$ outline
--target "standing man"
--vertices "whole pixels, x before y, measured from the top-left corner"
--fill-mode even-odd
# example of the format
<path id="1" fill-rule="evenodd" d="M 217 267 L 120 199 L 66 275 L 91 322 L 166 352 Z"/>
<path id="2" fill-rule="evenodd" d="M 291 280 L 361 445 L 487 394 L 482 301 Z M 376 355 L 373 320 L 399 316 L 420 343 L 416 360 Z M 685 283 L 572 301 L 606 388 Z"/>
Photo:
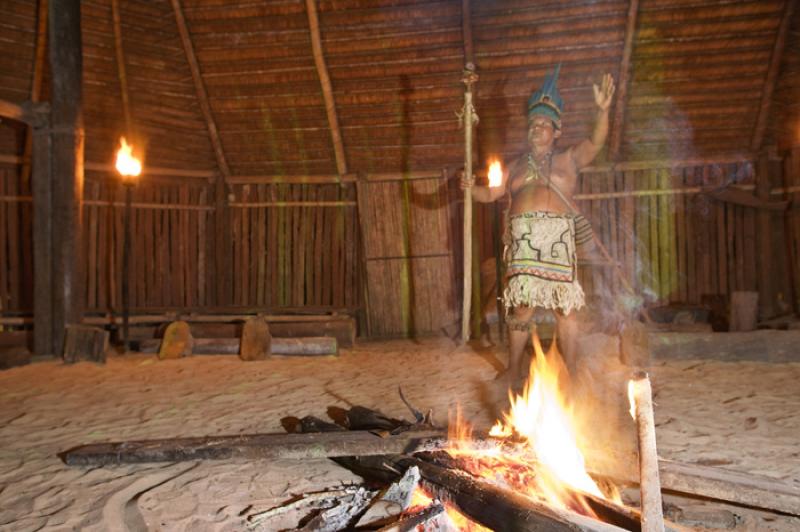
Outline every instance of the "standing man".
<path id="1" fill-rule="evenodd" d="M 536 307 L 554 310 L 557 321 L 557 335 L 565 362 L 571 373 L 575 370 L 577 324 L 574 311 L 584 306 L 584 293 L 577 279 L 576 245 L 592 238 L 591 229 L 584 218 L 573 213 L 564 199 L 571 199 L 575 189 L 579 170 L 591 163 L 605 143 L 609 126 L 609 111 L 615 88 L 611 74 L 604 75 L 600 86 L 592 85 L 597 108 L 596 121 L 592 137 L 562 151 L 554 152 L 555 141 L 561 136 L 561 118 L 563 102 L 556 88 L 560 64 L 528 101 L 528 152 L 509 166 L 499 187 L 474 186 L 472 196 L 478 202 L 493 202 L 508 192 L 510 199 L 505 239 L 506 283 L 504 295 L 510 339 L 509 376 L 512 386 L 516 386 L 528 375 L 528 358 L 524 353 Z M 472 186 L 472 181 L 463 178 L 462 187 Z"/>

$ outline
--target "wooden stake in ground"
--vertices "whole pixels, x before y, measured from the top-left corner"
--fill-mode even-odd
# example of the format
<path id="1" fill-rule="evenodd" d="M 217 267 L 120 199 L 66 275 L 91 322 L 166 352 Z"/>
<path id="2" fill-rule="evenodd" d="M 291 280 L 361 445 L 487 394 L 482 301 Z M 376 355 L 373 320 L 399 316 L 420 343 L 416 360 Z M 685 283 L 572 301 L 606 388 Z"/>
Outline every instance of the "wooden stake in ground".
<path id="1" fill-rule="evenodd" d="M 643 532 L 661 532 L 665 531 L 663 516 L 659 468 L 656 446 L 655 431 L 651 389 L 649 378 L 646 373 L 638 372 L 629 383 L 629 398 L 631 402 L 631 414 L 636 421 L 638 429 L 640 480 L 640 486 L 642 507 L 641 524 Z"/>
<path id="2" fill-rule="evenodd" d="M 470 186 L 464 190 L 463 262 L 464 273 L 461 340 L 465 344 L 469 339 L 470 333 L 471 311 L 472 259 L 472 191 Z M 471 182 L 473 178 L 472 165 L 472 127 L 479 121 L 472 102 L 472 86 L 477 82 L 478 78 L 472 63 L 467 63 L 463 72 L 462 81 L 465 85 L 465 98 L 463 110 L 459 117 L 465 131 L 465 177 Z"/>

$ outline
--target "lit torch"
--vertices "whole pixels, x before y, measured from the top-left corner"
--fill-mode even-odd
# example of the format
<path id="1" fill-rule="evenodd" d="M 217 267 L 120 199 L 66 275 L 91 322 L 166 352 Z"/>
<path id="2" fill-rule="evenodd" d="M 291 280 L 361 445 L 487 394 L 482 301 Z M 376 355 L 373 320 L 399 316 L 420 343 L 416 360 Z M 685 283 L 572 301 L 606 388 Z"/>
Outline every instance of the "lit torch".
<path id="1" fill-rule="evenodd" d="M 115 167 L 124 180 L 139 176 L 141 172 L 142 168 L 141 162 L 137 158 L 133 156 L 132 150 L 133 150 L 132 146 L 128 144 L 125 138 L 121 136 L 120 141 L 120 147 L 117 153 Z"/>
<path id="2" fill-rule="evenodd" d="M 121 177 L 125 190 L 124 230 L 123 241 L 122 286 L 123 328 L 123 344 L 126 352 L 129 346 L 129 326 L 130 292 L 129 273 L 131 230 L 130 224 L 132 204 L 132 190 L 142 170 L 142 165 L 139 159 L 133 156 L 133 147 L 127 143 L 126 138 L 120 137 L 120 147 L 117 153 L 115 166 Z"/>
<path id="3" fill-rule="evenodd" d="M 503 173 L 501 164 L 499 160 L 494 160 L 490 162 L 488 174 L 489 182 L 489 187 L 497 187 L 501 186 Z"/>

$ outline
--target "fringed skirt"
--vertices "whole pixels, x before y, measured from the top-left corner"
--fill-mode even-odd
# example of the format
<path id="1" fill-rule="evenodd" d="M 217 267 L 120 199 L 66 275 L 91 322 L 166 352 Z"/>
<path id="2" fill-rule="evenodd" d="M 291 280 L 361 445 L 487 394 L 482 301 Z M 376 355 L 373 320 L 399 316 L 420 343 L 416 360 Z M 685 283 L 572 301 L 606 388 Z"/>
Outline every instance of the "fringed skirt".
<path id="1" fill-rule="evenodd" d="M 584 306 L 584 293 L 577 280 L 577 263 L 575 247 L 575 223 L 573 215 L 544 212 L 533 212 L 511 216 L 508 223 L 505 254 L 506 264 L 506 287 L 504 293 L 504 301 L 506 308 L 525 306 L 558 310 L 565 314 Z"/>

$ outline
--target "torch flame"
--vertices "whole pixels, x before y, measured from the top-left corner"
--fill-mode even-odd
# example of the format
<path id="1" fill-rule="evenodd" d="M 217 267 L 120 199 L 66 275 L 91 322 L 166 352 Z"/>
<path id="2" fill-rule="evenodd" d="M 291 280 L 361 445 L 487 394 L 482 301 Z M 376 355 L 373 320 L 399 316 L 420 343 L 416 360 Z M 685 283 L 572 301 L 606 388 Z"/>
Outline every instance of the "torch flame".
<path id="1" fill-rule="evenodd" d="M 590 516 L 595 515 L 581 493 L 587 493 L 600 498 L 607 498 L 587 472 L 583 455 L 579 447 L 579 434 L 576 416 L 560 391 L 560 381 L 567 377 L 567 371 L 554 343 L 548 353 L 544 353 L 538 338 L 534 335 L 534 354 L 528 379 L 520 396 L 509 392 L 510 408 L 491 430 L 490 436 L 498 438 L 489 444 L 479 443 L 450 442 L 448 453 L 459 458 L 466 469 L 477 476 L 556 507 L 572 510 Z M 620 501 L 616 494 L 611 494 L 616 503 Z"/>
<path id="2" fill-rule="evenodd" d="M 503 173 L 501 164 L 499 160 L 494 160 L 490 162 L 488 174 L 489 182 L 489 187 L 499 187 L 502 183 L 502 177 Z"/>
<path id="3" fill-rule="evenodd" d="M 142 167 L 141 162 L 133 156 L 132 152 L 133 148 L 129 145 L 124 137 L 120 137 L 120 147 L 117 153 L 116 162 L 115 166 L 119 173 L 123 176 L 135 177 L 141 174 Z"/>

